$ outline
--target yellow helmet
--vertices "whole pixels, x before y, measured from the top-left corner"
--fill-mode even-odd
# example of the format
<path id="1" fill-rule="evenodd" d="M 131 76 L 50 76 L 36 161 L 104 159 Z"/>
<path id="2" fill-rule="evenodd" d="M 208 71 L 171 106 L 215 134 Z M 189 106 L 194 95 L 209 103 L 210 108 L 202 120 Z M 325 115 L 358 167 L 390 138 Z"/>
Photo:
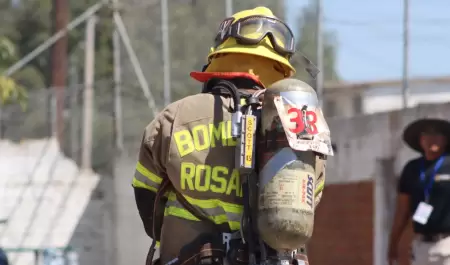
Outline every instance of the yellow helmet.
<path id="1" fill-rule="evenodd" d="M 241 53 L 260 56 L 276 61 L 280 63 L 295 74 L 295 68 L 290 64 L 289 59 L 293 55 L 295 42 L 294 41 L 292 32 L 286 24 L 275 17 L 271 10 L 265 7 L 256 7 L 256 8 L 242 11 L 235 14 L 231 17 L 224 20 L 219 28 L 218 34 L 216 38 L 216 46 L 212 47 L 207 60 L 211 61 L 215 55 L 229 53 Z M 247 26 L 252 29 L 249 31 L 244 30 Z M 238 23 L 242 23 L 242 25 L 235 26 Z"/>

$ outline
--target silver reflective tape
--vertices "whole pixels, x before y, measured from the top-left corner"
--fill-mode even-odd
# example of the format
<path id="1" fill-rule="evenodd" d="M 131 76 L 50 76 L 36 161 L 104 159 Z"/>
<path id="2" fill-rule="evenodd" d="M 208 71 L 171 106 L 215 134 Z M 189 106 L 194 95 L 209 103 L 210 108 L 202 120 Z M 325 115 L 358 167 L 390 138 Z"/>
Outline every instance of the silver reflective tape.
<path id="1" fill-rule="evenodd" d="M 289 147 L 285 147 L 273 156 L 266 164 L 263 168 L 260 174 L 260 190 L 266 186 L 272 179 L 276 175 L 278 171 L 285 167 L 287 165 L 297 160 L 297 156 L 293 150 Z"/>
<path id="2" fill-rule="evenodd" d="M 296 105 L 300 105 L 301 106 L 306 105 L 309 107 L 317 108 L 319 105 L 317 96 L 315 93 L 300 91 L 289 91 L 287 92 L 280 92 L 280 96 L 281 96 L 285 99 Z"/>
<path id="3" fill-rule="evenodd" d="M 228 221 L 233 221 L 240 222 L 241 220 L 242 215 L 237 213 L 233 213 L 227 212 L 221 207 L 210 208 L 204 209 L 206 208 L 201 208 L 197 206 L 193 205 L 193 207 L 195 207 L 200 211 L 206 216 L 211 217 L 222 215 L 226 215 Z M 177 201 L 173 201 L 169 200 L 166 204 L 168 206 L 185 209 L 182 204 Z"/>
<path id="4" fill-rule="evenodd" d="M 151 187 L 153 187 L 157 189 L 159 188 L 160 184 L 157 183 L 153 181 L 139 172 L 140 171 L 136 170 L 135 173 L 134 177 L 139 181 Z"/>

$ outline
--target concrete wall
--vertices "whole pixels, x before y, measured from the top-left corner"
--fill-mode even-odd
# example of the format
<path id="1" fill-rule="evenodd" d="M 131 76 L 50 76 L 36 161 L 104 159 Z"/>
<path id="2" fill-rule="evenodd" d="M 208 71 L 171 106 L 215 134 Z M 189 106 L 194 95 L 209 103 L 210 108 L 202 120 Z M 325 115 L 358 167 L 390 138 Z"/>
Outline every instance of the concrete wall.
<path id="1" fill-rule="evenodd" d="M 448 119 L 450 118 L 450 103 L 446 104 L 441 104 L 421 105 L 415 108 L 409 108 L 409 109 L 363 116 L 363 115 L 347 119 L 340 118 L 330 119 L 329 123 L 333 140 L 336 144 L 338 150 L 337 154 L 329 159 L 327 174 L 327 184 L 352 182 L 372 179 L 377 173 L 377 161 L 384 158 L 390 158 L 395 159 L 394 167 L 394 171 L 398 173 L 406 161 L 418 155 L 407 148 L 401 139 L 402 133 L 405 127 L 411 122 L 417 119 L 427 117 L 434 117 Z"/>
<path id="2" fill-rule="evenodd" d="M 129 152 L 125 152 L 117 159 L 115 167 L 114 177 L 115 221 L 115 238 L 116 244 L 115 248 L 116 254 L 116 265 L 141 264 L 145 264 L 146 256 L 151 242 L 150 238 L 146 235 L 136 207 L 133 190 L 131 184 L 132 178 L 134 173 L 137 160 L 138 150 Z"/>
<path id="3" fill-rule="evenodd" d="M 366 89 L 356 90 L 351 93 L 334 93 L 326 96 L 326 111 L 330 116 L 346 118 L 361 114 L 371 114 L 398 110 L 402 108 L 403 104 L 401 88 L 399 87 L 374 87 Z M 431 84 L 427 86 L 424 85 L 411 87 L 408 94 L 408 107 L 415 107 L 420 104 L 442 104 L 450 101 L 450 85 L 438 84 Z M 358 101 L 360 101 L 361 106 L 358 110 Z"/>
<path id="4" fill-rule="evenodd" d="M 372 88 L 365 90 L 362 95 L 363 99 L 363 108 L 364 113 L 369 114 L 379 112 L 383 112 L 400 109 L 402 106 L 402 99 L 401 88 L 397 87 L 387 87 L 385 88 L 381 87 L 379 88 Z M 441 103 L 450 102 L 450 87 L 447 85 L 431 85 L 427 86 L 422 86 L 412 87 L 409 92 L 408 103 L 408 107 L 414 107 L 420 104 Z"/>
<path id="5" fill-rule="evenodd" d="M 70 242 L 70 246 L 74 248 L 77 252 L 80 265 L 88 264 L 109 265 L 109 264 L 114 265 L 115 256 L 114 245 L 114 239 L 112 235 L 114 219 L 113 218 L 114 207 L 111 192 L 107 192 L 112 189 L 112 176 L 102 175 L 102 178 L 96 189 L 91 197 L 91 200 L 77 226 Z"/>
<path id="6" fill-rule="evenodd" d="M 319 208 L 317 219 L 319 224 L 315 227 L 315 235 L 312 243 L 317 242 L 311 255 L 316 255 L 311 258 L 322 264 L 328 263 L 318 253 L 323 250 L 321 240 L 331 239 L 337 233 L 325 232 L 331 227 L 338 231 L 342 231 L 340 246 L 345 246 L 355 240 L 361 242 L 356 250 L 341 249 L 348 256 L 352 256 L 355 262 L 362 264 L 369 264 L 382 265 L 386 263 L 387 244 L 395 205 L 396 187 L 396 179 L 406 162 L 419 155 L 412 151 L 403 143 L 402 134 L 405 127 L 414 120 L 427 117 L 450 119 L 450 103 L 444 104 L 422 105 L 415 108 L 364 116 L 359 116 L 348 119 L 330 119 L 329 123 L 333 140 L 336 144 L 338 152 L 335 156 L 330 158 L 327 171 L 326 188 L 324 192 L 323 204 Z M 407 261 L 410 244 L 412 237 L 411 227 L 409 228 L 400 245 L 400 256 L 402 261 Z M 367 234 L 359 234 L 361 226 L 352 225 L 354 221 L 359 224 L 367 223 L 367 217 L 373 220 L 373 230 L 367 224 L 364 231 L 371 233 L 372 238 L 367 238 Z M 372 183 L 372 195 L 361 199 L 361 183 Z M 341 259 L 341 255 L 337 254 L 326 258 L 336 261 L 335 264 L 349 264 Z M 364 205 L 369 209 L 373 209 L 372 214 L 365 211 Z M 339 238 L 335 237 L 335 243 L 339 242 Z M 372 252 L 372 260 L 367 257 Z M 351 235 L 351 241 L 346 238 Z M 333 216 L 333 221 L 328 217 Z"/>
<path id="7" fill-rule="evenodd" d="M 92 196 L 91 200 L 74 233 L 70 244 L 78 253 L 80 265 L 88 265 L 92 264 L 101 265 L 116 265 L 145 264 L 146 257 L 151 241 L 149 237 L 145 234 L 135 203 L 131 182 L 136 163 L 137 151 L 133 152 L 125 152 L 115 160 L 114 172 L 113 176 L 106 174 L 102 174 L 102 179 Z"/>

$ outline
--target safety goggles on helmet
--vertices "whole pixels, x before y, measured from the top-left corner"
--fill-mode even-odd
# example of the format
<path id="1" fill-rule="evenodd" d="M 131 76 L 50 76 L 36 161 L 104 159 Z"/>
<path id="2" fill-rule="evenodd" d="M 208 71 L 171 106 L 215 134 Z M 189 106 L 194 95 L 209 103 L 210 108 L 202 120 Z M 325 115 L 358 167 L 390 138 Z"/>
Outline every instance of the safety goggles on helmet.
<path id="1" fill-rule="evenodd" d="M 276 18 L 256 15 L 258 16 L 251 16 L 240 19 L 233 23 L 233 18 L 228 19 L 223 22 L 217 35 L 215 41 L 215 49 L 229 38 L 233 37 L 239 45 L 255 45 L 261 42 L 265 37 L 269 38 L 274 49 L 278 54 L 290 58 L 295 52 L 295 41 L 293 33 L 285 23 Z"/>

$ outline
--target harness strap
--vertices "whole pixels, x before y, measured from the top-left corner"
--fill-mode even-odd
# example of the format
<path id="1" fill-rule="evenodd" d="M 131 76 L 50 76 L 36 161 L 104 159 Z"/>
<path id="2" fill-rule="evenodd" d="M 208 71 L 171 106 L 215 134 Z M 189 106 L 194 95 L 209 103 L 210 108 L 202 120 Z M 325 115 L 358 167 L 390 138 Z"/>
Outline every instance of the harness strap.
<path id="1" fill-rule="evenodd" d="M 156 214 L 159 209 L 158 208 L 159 202 L 169 188 L 170 186 L 170 181 L 166 178 L 165 178 L 158 189 L 154 202 L 153 209 L 153 220 L 156 220 Z M 152 243 L 149 249 L 146 260 L 146 265 L 152 265 L 155 252 L 156 248 L 156 222 L 153 222 L 153 224 L 152 231 L 155 238 L 152 241 Z"/>
<path id="2" fill-rule="evenodd" d="M 172 192 L 175 193 L 177 199 L 183 207 L 198 219 L 207 223 L 211 225 L 216 229 L 216 224 L 209 218 L 202 213 L 196 208 L 186 200 L 186 199 L 180 192 L 173 188 L 172 187 Z"/>
<path id="3" fill-rule="evenodd" d="M 187 257 L 180 256 L 177 262 L 172 263 L 168 263 L 168 265 L 188 265 L 211 264 L 222 264 L 222 259 L 226 256 L 226 252 L 224 248 L 220 246 L 215 246 L 210 243 L 206 243 L 201 247 L 199 251 L 197 251 L 193 254 Z"/>

